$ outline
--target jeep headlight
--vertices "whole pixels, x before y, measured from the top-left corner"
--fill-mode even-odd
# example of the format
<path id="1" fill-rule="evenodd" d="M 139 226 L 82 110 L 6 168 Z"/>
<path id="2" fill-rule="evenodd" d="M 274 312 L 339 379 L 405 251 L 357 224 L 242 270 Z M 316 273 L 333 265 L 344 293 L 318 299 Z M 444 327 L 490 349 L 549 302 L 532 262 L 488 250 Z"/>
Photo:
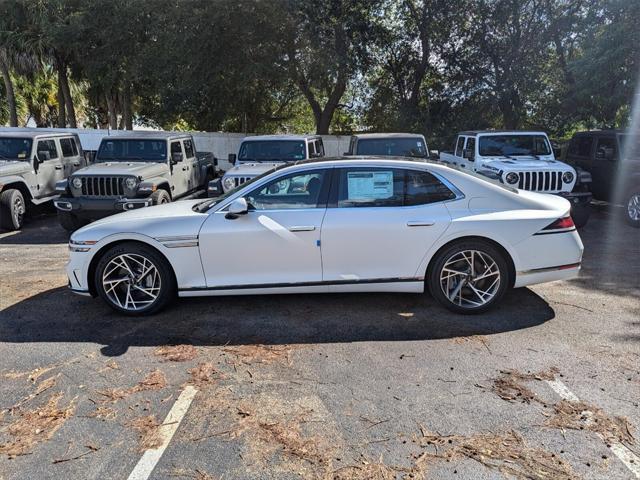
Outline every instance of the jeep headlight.
<path id="1" fill-rule="evenodd" d="M 82 188 L 82 179 L 79 177 L 74 177 L 72 180 L 72 185 L 75 189 L 79 189 Z"/>
<path id="2" fill-rule="evenodd" d="M 562 179 L 564 183 L 570 183 L 572 182 L 574 178 L 574 174 L 572 172 L 568 171 L 566 172 L 564 172 L 562 176 Z"/>
<path id="3" fill-rule="evenodd" d="M 514 184 L 518 183 L 519 179 L 519 175 L 517 173 L 513 172 L 510 172 L 506 174 L 505 179 L 508 184 Z"/>
<path id="4" fill-rule="evenodd" d="M 138 182 L 136 178 L 134 177 L 127 177 L 124 182 L 127 189 L 132 190 L 137 186 Z"/>
<path id="5" fill-rule="evenodd" d="M 230 177 L 225 177 L 223 180 L 223 186 L 226 192 L 234 188 L 235 186 L 235 182 L 234 178 Z"/>

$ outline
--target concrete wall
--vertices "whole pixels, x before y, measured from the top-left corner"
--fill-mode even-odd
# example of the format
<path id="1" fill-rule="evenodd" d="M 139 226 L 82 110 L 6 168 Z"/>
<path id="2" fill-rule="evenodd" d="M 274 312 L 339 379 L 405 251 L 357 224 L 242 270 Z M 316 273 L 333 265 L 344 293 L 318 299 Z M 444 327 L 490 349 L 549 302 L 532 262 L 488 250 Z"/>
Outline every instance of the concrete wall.
<path id="1" fill-rule="evenodd" d="M 211 151 L 219 161 L 220 168 L 227 170 L 230 166 L 227 161 L 229 153 L 238 153 L 241 140 L 247 135 L 238 133 L 188 132 L 193 136 L 197 151 Z M 44 129 L 0 127 L 0 131 L 36 131 L 73 132 L 78 134 L 84 150 L 97 150 L 102 138 L 107 135 L 116 136 L 131 134 L 131 131 L 91 129 Z M 350 136 L 339 136 L 327 135 L 322 137 L 326 156 L 342 156 L 348 149 Z M 148 135 L 153 135 L 155 131 L 143 130 L 134 130 L 135 134 Z"/>

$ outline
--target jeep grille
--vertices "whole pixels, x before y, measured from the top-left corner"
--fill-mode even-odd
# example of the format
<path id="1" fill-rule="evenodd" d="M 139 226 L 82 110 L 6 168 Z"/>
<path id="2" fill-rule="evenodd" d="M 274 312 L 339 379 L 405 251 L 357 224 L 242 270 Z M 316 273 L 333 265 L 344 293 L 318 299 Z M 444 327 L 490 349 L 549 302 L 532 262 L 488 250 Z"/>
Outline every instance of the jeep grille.
<path id="1" fill-rule="evenodd" d="M 234 179 L 235 186 L 237 187 L 252 179 L 254 177 L 233 177 Z"/>
<path id="2" fill-rule="evenodd" d="M 562 191 L 563 186 L 562 177 L 563 172 L 557 171 L 550 172 L 546 171 L 542 172 L 538 171 L 539 172 L 518 172 L 519 178 L 518 188 L 520 189 L 532 191 Z"/>
<path id="3" fill-rule="evenodd" d="M 87 177 L 81 177 L 82 181 L 81 193 L 85 196 L 124 196 L 124 177 L 114 177 L 92 176 Z"/>

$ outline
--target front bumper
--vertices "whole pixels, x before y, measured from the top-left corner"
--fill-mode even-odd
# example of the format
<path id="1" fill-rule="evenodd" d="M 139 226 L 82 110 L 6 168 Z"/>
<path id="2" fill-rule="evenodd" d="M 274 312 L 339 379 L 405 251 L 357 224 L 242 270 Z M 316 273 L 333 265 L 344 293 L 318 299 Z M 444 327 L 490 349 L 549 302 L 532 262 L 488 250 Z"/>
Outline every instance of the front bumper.
<path id="1" fill-rule="evenodd" d="M 152 205 L 152 200 L 150 197 L 129 199 L 130 198 L 100 198 L 78 197 L 60 197 L 53 202 L 58 211 L 69 212 L 81 218 L 97 219 L 117 213 L 138 208 L 148 207 Z"/>
<path id="2" fill-rule="evenodd" d="M 582 206 L 590 204 L 591 200 L 592 200 L 592 196 L 591 192 L 562 192 L 554 194 L 566 199 L 570 202 L 572 206 Z"/>

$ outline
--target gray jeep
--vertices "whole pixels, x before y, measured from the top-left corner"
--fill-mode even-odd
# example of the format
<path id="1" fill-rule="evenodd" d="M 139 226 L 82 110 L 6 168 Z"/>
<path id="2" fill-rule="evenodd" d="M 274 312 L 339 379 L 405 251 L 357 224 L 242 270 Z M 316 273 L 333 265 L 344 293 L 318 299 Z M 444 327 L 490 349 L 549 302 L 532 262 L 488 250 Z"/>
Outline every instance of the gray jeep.
<path id="1" fill-rule="evenodd" d="M 343 154 L 348 155 L 360 155 L 390 157 L 403 156 L 421 159 L 431 159 L 425 138 L 422 134 L 408 133 L 369 133 L 367 134 L 357 134 L 352 136 L 350 142 L 348 151 Z"/>
<path id="2" fill-rule="evenodd" d="M 16 230 L 22 227 L 25 215 L 35 207 L 45 204 L 56 197 L 56 184 L 84 166 L 84 156 L 78 136 L 72 133 L 62 133 L 23 131 L 0 131 L 0 227 L 7 230 Z"/>
<path id="3" fill-rule="evenodd" d="M 195 197 L 203 193 L 209 181 L 216 177 L 217 161 L 210 152 L 196 152 L 192 135 L 154 132 L 111 136 L 102 139 L 93 164 L 76 172 L 66 180 L 59 182 L 57 188 L 60 196 L 55 202 L 61 226 L 70 232 L 94 220 L 126 210 L 167 203 L 175 200 Z"/>

